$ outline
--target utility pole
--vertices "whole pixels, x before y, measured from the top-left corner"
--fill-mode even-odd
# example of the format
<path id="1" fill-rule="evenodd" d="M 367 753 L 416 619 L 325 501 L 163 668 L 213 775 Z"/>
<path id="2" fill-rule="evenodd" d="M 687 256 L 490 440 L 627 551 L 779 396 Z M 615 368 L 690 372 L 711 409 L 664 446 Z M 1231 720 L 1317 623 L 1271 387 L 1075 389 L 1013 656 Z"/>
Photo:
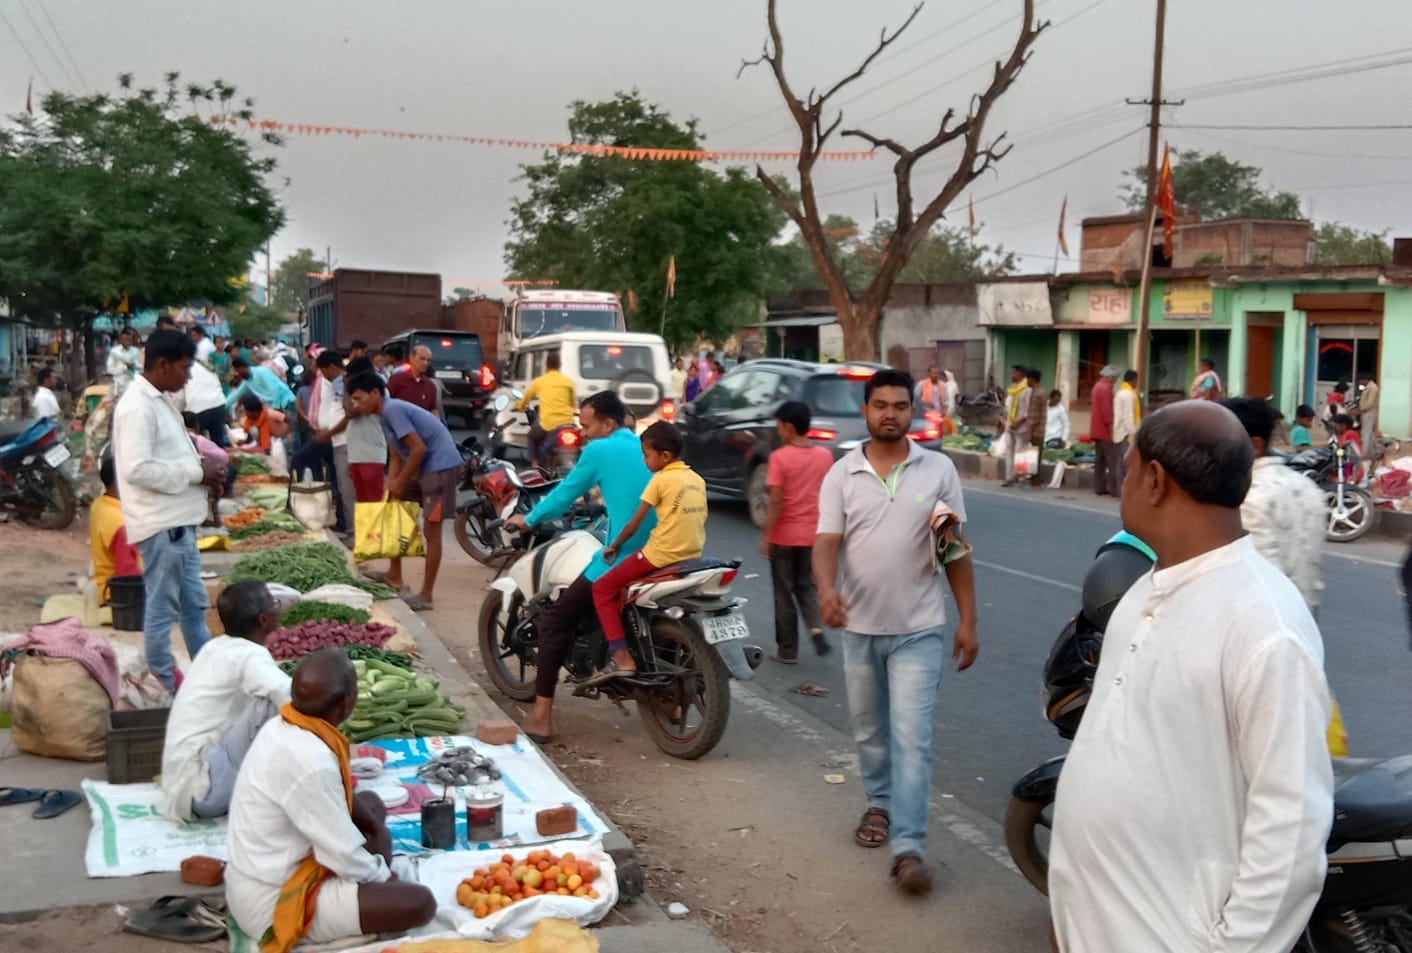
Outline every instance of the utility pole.
<path id="1" fill-rule="evenodd" d="M 268 306 L 272 306 L 273 300 L 272 272 L 271 263 L 271 251 L 270 242 L 268 239 L 265 247 L 266 269 L 266 289 L 264 305 Z"/>
<path id="2" fill-rule="evenodd" d="M 1140 375 L 1139 388 L 1144 393 L 1149 387 L 1148 370 L 1149 302 L 1151 287 L 1152 247 L 1155 232 L 1158 155 L 1161 122 L 1162 94 L 1166 0 L 1157 0 L 1152 90 L 1150 100 L 1129 103 L 1150 105 L 1148 162 L 1145 210 L 1145 238 L 1142 247 L 1142 261 L 1134 358 L 1134 366 Z"/>

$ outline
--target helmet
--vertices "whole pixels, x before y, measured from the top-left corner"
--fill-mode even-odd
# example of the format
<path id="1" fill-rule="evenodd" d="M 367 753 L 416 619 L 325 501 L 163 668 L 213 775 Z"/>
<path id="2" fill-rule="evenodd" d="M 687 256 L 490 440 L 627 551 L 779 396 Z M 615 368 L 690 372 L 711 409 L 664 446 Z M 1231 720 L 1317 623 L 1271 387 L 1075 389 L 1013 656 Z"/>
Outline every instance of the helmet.
<path id="1" fill-rule="evenodd" d="M 1123 596 L 1135 582 L 1152 568 L 1156 556 L 1151 549 L 1131 534 L 1123 533 L 1106 543 L 1099 551 L 1085 577 L 1082 588 L 1083 615 L 1100 631 L 1106 630 L 1112 612 Z"/>
<path id="2" fill-rule="evenodd" d="M 1082 614 L 1071 618 L 1053 645 L 1044 669 L 1044 693 L 1045 715 L 1056 727 L 1063 738 L 1073 739 L 1091 693 L 1092 681 L 1101 649 L 1102 635 Z"/>

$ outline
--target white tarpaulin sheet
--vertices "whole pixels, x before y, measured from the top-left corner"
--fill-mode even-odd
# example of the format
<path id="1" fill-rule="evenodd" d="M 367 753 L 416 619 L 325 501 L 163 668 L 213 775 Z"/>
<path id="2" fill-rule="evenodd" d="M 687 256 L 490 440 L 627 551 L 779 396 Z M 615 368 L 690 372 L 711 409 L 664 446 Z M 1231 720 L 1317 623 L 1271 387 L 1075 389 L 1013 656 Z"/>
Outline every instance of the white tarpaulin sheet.
<path id="1" fill-rule="evenodd" d="M 86 872 L 90 878 L 124 877 L 156 872 L 178 872 L 183 859 L 196 854 L 227 860 L 227 825 L 225 819 L 200 820 L 189 824 L 177 824 L 159 814 L 160 788 L 152 783 L 117 785 L 85 779 L 82 786 L 90 807 L 92 825 L 85 853 Z"/>

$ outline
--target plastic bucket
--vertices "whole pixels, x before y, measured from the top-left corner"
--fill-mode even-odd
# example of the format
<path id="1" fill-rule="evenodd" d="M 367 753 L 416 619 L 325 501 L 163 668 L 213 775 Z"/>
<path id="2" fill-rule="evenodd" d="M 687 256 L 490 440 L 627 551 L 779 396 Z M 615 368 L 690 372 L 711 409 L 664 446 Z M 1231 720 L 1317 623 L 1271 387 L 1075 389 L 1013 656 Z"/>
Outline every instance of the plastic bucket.
<path id="1" fill-rule="evenodd" d="M 143 579 L 141 575 L 112 576 L 108 581 L 108 603 L 112 609 L 113 627 L 118 630 L 139 631 L 143 629 L 145 602 Z"/>

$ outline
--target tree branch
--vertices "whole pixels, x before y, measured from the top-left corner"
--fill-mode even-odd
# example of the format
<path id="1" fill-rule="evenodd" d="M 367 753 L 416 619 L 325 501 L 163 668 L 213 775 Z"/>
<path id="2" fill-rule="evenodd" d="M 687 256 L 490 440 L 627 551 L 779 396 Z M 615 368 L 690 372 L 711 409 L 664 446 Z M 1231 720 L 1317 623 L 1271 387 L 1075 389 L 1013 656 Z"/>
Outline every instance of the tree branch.
<path id="1" fill-rule="evenodd" d="M 844 88 L 861 77 L 877 58 L 910 27 L 923 8 L 923 3 L 919 2 L 903 23 L 889 36 L 885 27 L 880 33 L 879 42 L 875 48 L 852 73 L 837 82 L 821 97 L 817 99 L 817 105 L 821 107 L 832 97 Z M 773 0 L 770 6 L 773 10 Z"/>

